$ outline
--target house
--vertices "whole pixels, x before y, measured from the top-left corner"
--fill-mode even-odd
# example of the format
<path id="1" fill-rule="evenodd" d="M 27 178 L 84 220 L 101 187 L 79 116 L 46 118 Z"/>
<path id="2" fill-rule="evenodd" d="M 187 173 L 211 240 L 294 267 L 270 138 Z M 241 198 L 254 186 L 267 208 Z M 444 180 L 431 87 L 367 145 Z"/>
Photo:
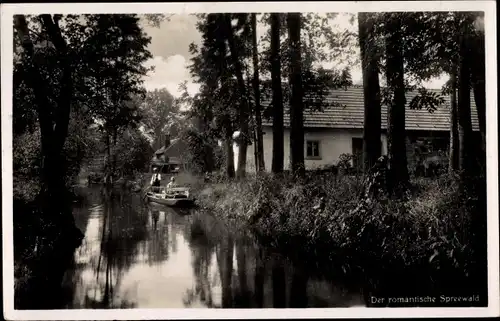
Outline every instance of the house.
<path id="1" fill-rule="evenodd" d="M 185 154 L 187 150 L 187 145 L 182 136 L 171 140 L 167 134 L 165 141 L 165 145 L 159 149 L 155 152 L 151 161 L 150 169 L 156 168 L 160 168 L 164 172 L 176 171 L 184 169 L 187 164 L 185 162 Z"/>
<path id="2" fill-rule="evenodd" d="M 332 90 L 330 95 L 326 99 L 328 103 L 326 108 L 322 111 L 304 111 L 304 152 L 306 169 L 316 169 L 331 165 L 337 164 L 342 154 L 349 154 L 354 156 L 350 164 L 355 168 L 361 168 L 363 141 L 364 105 L 363 86 L 353 86 L 345 89 Z M 409 167 L 413 166 L 418 161 L 423 145 L 425 154 L 430 155 L 447 152 L 450 133 L 450 102 L 449 97 L 445 97 L 445 103 L 432 113 L 426 110 L 412 110 L 407 106 L 416 93 L 407 93 L 406 122 L 407 152 Z M 264 158 L 266 171 L 270 171 L 272 163 L 272 119 L 263 119 L 263 142 Z M 290 118 L 285 104 L 284 127 L 284 169 L 289 169 L 290 145 Z M 381 114 L 382 133 L 381 138 L 383 155 L 387 154 L 387 106 L 382 106 Z M 471 95 L 472 128 L 476 135 L 479 130 L 477 112 L 472 93 Z M 255 171 L 254 146 L 250 145 L 247 154 L 247 171 Z M 234 147 L 235 161 L 235 167 L 237 167 L 238 149 L 236 143 Z M 439 93 L 441 90 L 429 90 Z"/>

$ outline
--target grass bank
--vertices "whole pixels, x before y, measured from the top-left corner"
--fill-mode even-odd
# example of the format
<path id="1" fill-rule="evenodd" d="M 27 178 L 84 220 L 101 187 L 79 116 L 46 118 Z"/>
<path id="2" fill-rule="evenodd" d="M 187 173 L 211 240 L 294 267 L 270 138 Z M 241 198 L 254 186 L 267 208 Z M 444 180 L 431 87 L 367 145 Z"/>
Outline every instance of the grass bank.
<path id="1" fill-rule="evenodd" d="M 479 208 L 466 207 L 459 201 L 457 180 L 453 177 L 445 176 L 433 180 L 423 179 L 413 181 L 413 189 L 407 200 L 371 200 L 371 206 L 365 211 L 354 211 L 360 201 L 363 190 L 363 179 L 358 177 L 337 177 L 327 174 L 313 176 L 301 183 L 297 183 L 288 178 L 266 175 L 240 182 L 212 184 L 200 192 L 199 199 L 201 206 L 211 210 L 234 226 L 251 227 L 263 243 L 276 250 L 287 254 L 290 258 L 304 262 L 319 262 L 320 268 L 338 271 L 369 286 L 372 291 L 406 295 L 423 295 L 448 293 L 470 295 L 483 290 L 486 280 L 484 257 L 477 244 L 486 245 L 476 239 L 486 235 L 485 227 L 474 223 L 487 216 Z M 321 196 L 325 199 L 322 209 L 316 208 Z"/>

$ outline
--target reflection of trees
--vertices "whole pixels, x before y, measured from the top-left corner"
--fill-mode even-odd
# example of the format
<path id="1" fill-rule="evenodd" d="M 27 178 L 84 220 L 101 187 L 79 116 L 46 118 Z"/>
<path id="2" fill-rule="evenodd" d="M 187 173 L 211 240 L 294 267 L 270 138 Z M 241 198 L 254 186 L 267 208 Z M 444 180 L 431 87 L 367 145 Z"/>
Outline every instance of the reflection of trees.
<path id="1" fill-rule="evenodd" d="M 244 244 L 243 239 L 240 238 L 236 243 L 237 272 L 238 276 L 239 286 L 239 290 L 237 296 L 235 296 L 235 307 L 240 308 L 246 308 L 250 307 L 249 302 L 250 295 L 247 282 L 247 260 L 246 253 L 247 249 Z"/>
<path id="2" fill-rule="evenodd" d="M 222 308 L 230 308 L 233 306 L 232 285 L 233 263 L 233 259 L 234 243 L 233 239 L 231 235 L 227 235 L 220 243 L 216 252 L 220 275 L 222 291 Z"/>
<path id="3" fill-rule="evenodd" d="M 286 291 L 285 274 L 285 270 L 282 261 L 277 258 L 273 258 L 272 275 L 273 300 L 273 308 L 286 308 Z"/>
<path id="4" fill-rule="evenodd" d="M 86 306 L 96 308 L 120 307 L 121 308 L 132 307 L 132 303 L 123 301 L 117 303 L 113 302 L 113 294 L 120 285 L 123 273 L 130 268 L 137 253 L 137 247 L 138 243 L 144 240 L 146 235 L 146 226 L 147 222 L 145 216 L 138 212 L 135 207 L 131 198 L 120 195 L 116 197 L 107 191 L 104 192 L 104 215 L 101 238 L 101 248 L 96 271 L 96 278 L 93 298 L 86 292 L 85 303 Z"/>
<path id="5" fill-rule="evenodd" d="M 307 307 L 307 288 L 308 276 L 302 267 L 297 266 L 293 268 L 292 282 L 291 285 L 290 308 L 303 308 Z"/>
<path id="6" fill-rule="evenodd" d="M 170 234 L 168 230 L 168 225 L 166 221 L 167 220 L 165 212 L 161 212 L 155 208 L 149 208 L 148 212 L 151 222 L 151 227 L 148 232 L 149 236 L 147 237 L 147 241 L 143 243 L 143 247 L 147 255 L 147 261 L 149 265 L 158 264 L 168 259 L 169 255 L 169 240 Z M 161 215 L 164 219 L 162 223 L 159 223 Z"/>
<path id="7" fill-rule="evenodd" d="M 209 232 L 204 225 L 205 221 L 199 217 L 189 224 L 189 230 L 187 239 L 189 243 L 190 249 L 193 257 L 192 262 L 193 271 L 195 278 L 194 290 L 188 290 L 184 299 L 184 304 L 189 307 L 197 297 L 198 298 L 209 307 L 213 307 L 212 285 L 210 281 L 210 273 L 211 257 L 214 250 L 214 245 L 213 241 L 208 234 Z"/>
<path id="8" fill-rule="evenodd" d="M 88 263 L 77 261 L 77 257 L 83 256 L 84 257 L 92 252 L 92 243 L 86 238 L 84 238 L 79 248 L 77 248 L 73 254 L 66 271 L 61 285 L 63 293 L 63 297 L 59 308 L 71 308 L 76 304 L 75 299 L 79 298 L 76 292 L 76 286 L 82 283 L 82 273 L 86 268 Z M 85 194 L 81 202 L 73 204 L 73 214 L 76 226 L 83 232 L 87 232 L 89 225 L 91 215 L 98 211 L 101 206 L 101 188 L 85 188 Z M 51 292 L 51 296 L 54 297 L 54 296 Z"/>
<path id="9" fill-rule="evenodd" d="M 89 208 L 93 207 L 100 204 L 100 190 L 97 188 L 87 188 L 86 191 L 85 196 L 82 201 L 82 202 L 74 204 L 73 209 L 73 214 L 75 221 L 76 226 L 83 232 L 86 231 L 89 219 Z"/>
<path id="10" fill-rule="evenodd" d="M 169 229 L 170 229 L 169 234 L 171 237 L 171 250 L 173 253 L 177 253 L 178 247 L 177 236 L 177 232 L 175 231 L 176 225 L 175 227 L 175 222 L 173 218 L 176 215 L 172 215 L 168 214 L 170 215 L 166 215 L 167 225 Z"/>
<path id="11" fill-rule="evenodd" d="M 255 256 L 255 274 L 254 285 L 255 291 L 254 295 L 257 308 L 263 308 L 264 298 L 264 284 L 265 268 L 263 260 L 263 251 L 259 246 L 256 250 L 257 252 Z"/>

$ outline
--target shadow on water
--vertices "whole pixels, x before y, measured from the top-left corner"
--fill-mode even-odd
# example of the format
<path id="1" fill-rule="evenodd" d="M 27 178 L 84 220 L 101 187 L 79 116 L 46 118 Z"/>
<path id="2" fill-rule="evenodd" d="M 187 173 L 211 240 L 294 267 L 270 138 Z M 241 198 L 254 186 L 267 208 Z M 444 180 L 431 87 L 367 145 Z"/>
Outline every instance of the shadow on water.
<path id="1" fill-rule="evenodd" d="M 293 264 L 282 257 L 259 246 L 249 233 L 231 231 L 224 223 L 207 214 L 197 210 L 190 210 L 189 215 L 183 210 L 142 203 L 139 194 L 113 194 L 92 189 L 88 189 L 84 203 L 75 206 L 74 213 L 76 224 L 85 234 L 82 245 L 76 250 L 70 266 L 64 275 L 62 288 L 64 301 L 56 303 L 59 308 L 79 309 L 87 308 L 256 308 L 335 307 L 365 306 L 361 291 L 355 288 L 346 288 L 336 281 L 310 273 L 306 267 Z"/>

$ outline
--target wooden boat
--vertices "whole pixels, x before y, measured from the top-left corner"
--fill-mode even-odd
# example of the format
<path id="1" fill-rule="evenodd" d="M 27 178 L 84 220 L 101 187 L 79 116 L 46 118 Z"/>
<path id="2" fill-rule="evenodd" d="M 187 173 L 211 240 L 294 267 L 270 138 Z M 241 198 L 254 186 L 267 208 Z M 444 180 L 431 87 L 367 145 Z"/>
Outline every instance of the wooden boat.
<path id="1" fill-rule="evenodd" d="M 150 202 L 173 207 L 188 207 L 194 205 L 195 200 L 191 193 L 189 188 L 185 187 L 177 187 L 173 188 L 159 187 L 154 191 L 149 190 L 146 194 L 147 198 Z"/>

